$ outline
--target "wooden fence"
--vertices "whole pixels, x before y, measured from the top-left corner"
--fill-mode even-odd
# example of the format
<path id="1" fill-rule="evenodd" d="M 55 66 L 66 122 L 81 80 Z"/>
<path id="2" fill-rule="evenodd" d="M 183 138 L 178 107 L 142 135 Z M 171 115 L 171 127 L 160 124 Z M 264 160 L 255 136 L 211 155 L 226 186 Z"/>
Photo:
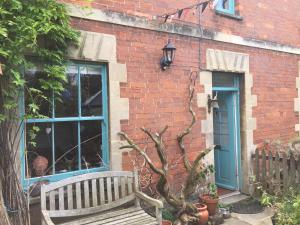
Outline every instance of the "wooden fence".
<path id="1" fill-rule="evenodd" d="M 288 157 L 286 153 L 277 152 L 273 155 L 270 151 L 260 150 L 257 149 L 255 153 L 252 156 L 254 172 L 257 181 L 261 183 L 262 187 L 270 192 L 279 192 L 288 190 L 290 186 L 291 187 L 300 188 L 300 156 L 296 157 L 294 154 L 290 153 Z"/>

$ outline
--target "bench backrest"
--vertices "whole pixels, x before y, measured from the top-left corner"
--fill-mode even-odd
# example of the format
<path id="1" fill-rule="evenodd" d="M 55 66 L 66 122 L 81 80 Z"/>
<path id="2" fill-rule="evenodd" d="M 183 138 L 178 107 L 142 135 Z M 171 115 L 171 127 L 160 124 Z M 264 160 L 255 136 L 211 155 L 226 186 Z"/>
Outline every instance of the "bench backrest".
<path id="1" fill-rule="evenodd" d="M 41 209 L 48 211 L 50 217 L 68 217 L 77 216 L 95 213 L 117 207 L 135 199 L 135 195 L 134 192 L 138 190 L 138 179 L 137 172 L 113 171 L 109 171 L 107 172 L 103 172 L 91 173 L 72 177 L 47 185 L 43 185 L 41 189 Z"/>

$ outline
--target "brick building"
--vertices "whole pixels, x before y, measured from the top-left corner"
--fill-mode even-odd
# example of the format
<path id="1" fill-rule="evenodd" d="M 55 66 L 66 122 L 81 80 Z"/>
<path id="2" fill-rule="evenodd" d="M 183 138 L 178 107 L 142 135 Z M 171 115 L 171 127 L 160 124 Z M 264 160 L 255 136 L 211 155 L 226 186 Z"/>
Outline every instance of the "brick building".
<path id="1" fill-rule="evenodd" d="M 248 1 L 244 0 L 228 0 L 224 5 L 217 5 L 215 9 L 209 5 L 204 12 L 200 13 L 201 8 L 186 10 L 179 19 L 175 16 L 172 21 L 165 22 L 161 15 L 166 15 L 199 2 L 194 0 L 179 1 L 167 0 L 95 0 L 89 3 L 72 0 L 66 1 L 72 17 L 72 25 L 81 32 L 80 46 L 70 49 L 70 58 L 80 70 L 82 65 L 100 65 L 107 79 L 102 80 L 102 105 L 103 115 L 98 118 L 102 127 L 102 145 L 102 157 L 107 164 L 100 165 L 113 170 L 128 170 L 133 167 L 127 151 L 119 150 L 120 139 L 117 133 L 123 130 L 138 143 L 142 143 L 146 140 L 139 127 L 146 127 L 158 132 L 165 124 L 170 126 L 165 136 L 170 161 L 176 161 L 180 156 L 175 136 L 191 121 L 188 111 L 188 87 L 190 71 L 200 71 L 199 80 L 197 84 L 197 100 L 194 106 L 197 116 L 197 123 L 186 142 L 189 156 L 193 158 L 203 149 L 216 143 L 217 148 L 206 160 L 216 165 L 216 180 L 219 185 L 228 189 L 247 191 L 247 184 L 250 171 L 250 156 L 256 145 L 267 139 L 278 139 L 286 141 L 296 136 L 300 130 L 299 114 L 300 110 L 300 47 L 299 32 L 300 16 L 297 17 L 300 2 L 296 0 L 285 1 L 281 0 Z M 159 62 L 162 55 L 161 50 L 170 38 L 177 49 L 174 61 L 167 70 L 161 70 Z M 170 179 L 176 184 L 184 177 L 181 164 L 171 170 Z M 207 103 L 209 95 L 217 98 L 219 106 L 209 112 Z M 54 170 L 53 180 L 63 178 L 60 172 L 56 178 Z M 149 155 L 155 158 L 155 152 L 151 151 Z M 89 8 L 82 8 L 87 3 Z M 86 85 L 93 85 L 87 81 Z M 64 140 L 73 139 L 69 137 Z"/>

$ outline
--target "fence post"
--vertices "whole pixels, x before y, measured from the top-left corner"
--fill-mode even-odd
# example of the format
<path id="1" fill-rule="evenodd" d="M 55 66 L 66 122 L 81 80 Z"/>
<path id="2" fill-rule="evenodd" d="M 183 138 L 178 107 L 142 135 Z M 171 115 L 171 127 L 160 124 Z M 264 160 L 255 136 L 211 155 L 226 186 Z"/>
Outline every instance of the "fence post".
<path id="1" fill-rule="evenodd" d="M 271 191 L 275 191 L 273 190 L 274 186 L 273 183 L 272 183 L 274 179 L 273 162 L 273 157 L 271 149 L 268 154 L 269 166 L 268 181 L 268 187 Z"/>
<path id="2" fill-rule="evenodd" d="M 262 164 L 261 162 L 262 168 L 261 180 L 262 182 L 263 187 L 265 190 L 267 186 L 266 177 L 267 179 L 266 174 L 266 154 L 265 150 L 262 150 Z"/>
<path id="3" fill-rule="evenodd" d="M 290 158 L 290 163 L 289 178 L 289 185 L 291 186 L 295 186 L 296 182 L 296 172 L 295 157 L 293 153 L 291 151 Z M 300 169 L 300 168 L 298 169 L 299 171 Z"/>
<path id="4" fill-rule="evenodd" d="M 280 153 L 276 152 L 275 161 L 275 183 L 274 181 L 276 192 L 280 192 L 281 191 L 281 187 L 280 172 L 280 161 L 279 154 Z"/>
<path id="5" fill-rule="evenodd" d="M 288 180 L 289 182 L 288 175 L 288 169 L 287 156 L 285 152 L 281 153 L 283 154 L 283 188 L 284 192 L 287 191 L 288 187 Z"/>
<path id="6" fill-rule="evenodd" d="M 259 163 L 260 159 L 259 158 L 259 151 L 260 150 L 256 149 L 255 154 L 255 160 L 256 166 L 255 164 L 256 169 L 255 170 L 256 176 L 256 180 L 258 181 L 262 180 L 260 178 L 260 172 L 259 167 L 260 169 Z"/>

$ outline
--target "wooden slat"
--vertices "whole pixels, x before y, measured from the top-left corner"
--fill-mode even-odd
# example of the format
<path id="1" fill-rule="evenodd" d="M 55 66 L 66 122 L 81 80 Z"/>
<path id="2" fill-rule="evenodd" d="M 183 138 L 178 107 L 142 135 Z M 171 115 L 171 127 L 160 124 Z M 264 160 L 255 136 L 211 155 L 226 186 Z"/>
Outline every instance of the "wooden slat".
<path id="1" fill-rule="evenodd" d="M 133 177 L 133 172 L 123 171 L 105 171 L 107 172 L 102 172 L 90 173 L 78 176 L 77 175 L 75 180 L 74 177 L 67 178 L 60 181 L 59 181 L 46 185 L 45 189 L 45 192 L 49 192 L 50 191 L 66 185 L 76 183 L 82 181 L 96 179 L 108 177 L 113 177 L 118 176 L 116 177 L 124 176 Z"/>
<path id="2" fill-rule="evenodd" d="M 287 191 L 288 189 L 288 179 L 289 181 L 288 174 L 288 170 L 287 157 L 286 153 L 282 153 L 283 155 L 283 162 L 282 166 L 283 164 L 282 170 L 283 168 L 283 185 L 284 191 Z"/>
<path id="3" fill-rule="evenodd" d="M 260 158 L 259 153 L 259 149 L 256 149 L 255 154 L 255 170 L 257 182 L 258 181 L 262 180 L 260 178 L 260 167 L 259 163 L 260 159 L 259 161 Z"/>
<path id="4" fill-rule="evenodd" d="M 107 193 L 107 199 L 108 203 L 111 203 L 112 201 L 112 192 L 111 188 L 112 190 L 111 183 L 111 177 L 107 177 L 106 179 L 107 191 L 106 189 Z"/>
<path id="5" fill-rule="evenodd" d="M 85 204 L 85 208 L 90 207 L 90 203 L 89 192 L 89 181 L 87 180 L 85 181 L 84 182 L 84 196 Z"/>
<path id="6" fill-rule="evenodd" d="M 82 208 L 81 193 L 81 184 L 82 183 L 78 182 L 76 184 L 76 207 L 77 209 L 81 209 Z"/>
<path id="7" fill-rule="evenodd" d="M 105 203 L 105 199 L 104 184 L 104 178 L 100 178 L 99 181 L 99 186 L 100 200 L 100 205 L 106 204 Z"/>
<path id="8" fill-rule="evenodd" d="M 114 189 L 114 199 L 117 200 L 119 199 L 119 181 L 118 177 L 114 177 L 113 179 Z"/>
<path id="9" fill-rule="evenodd" d="M 132 184 L 133 186 L 133 179 L 129 177 L 128 177 L 127 181 L 128 189 L 128 194 L 131 194 L 133 191 Z"/>
<path id="10" fill-rule="evenodd" d="M 268 179 L 269 183 L 268 181 L 269 189 L 272 190 L 273 190 L 273 187 L 274 173 L 275 175 L 274 171 L 273 160 L 273 156 L 271 151 L 269 151 L 269 155 L 268 159 L 269 163 L 269 174 Z"/>
<path id="11" fill-rule="evenodd" d="M 133 221 L 141 217 L 145 217 L 149 216 L 142 210 L 140 211 L 138 211 L 126 214 L 120 215 L 119 216 L 117 215 L 111 218 L 105 219 L 106 220 L 102 220 L 104 219 L 90 223 L 88 224 L 91 225 L 118 225 L 126 221 L 128 223 L 126 224 L 131 224 L 130 221 Z"/>
<path id="12" fill-rule="evenodd" d="M 280 153 L 276 152 L 275 161 L 275 176 L 276 190 L 279 191 L 281 190 L 281 186 L 280 171 L 280 161 L 279 154 Z"/>
<path id="13" fill-rule="evenodd" d="M 97 185 L 96 181 L 98 180 L 94 179 L 92 181 L 92 198 L 93 206 L 97 206 L 98 204 L 98 198 Z"/>
<path id="14" fill-rule="evenodd" d="M 267 179 L 266 174 L 266 154 L 265 150 L 262 150 L 262 158 L 261 162 L 262 166 L 261 164 L 262 169 L 261 178 L 262 184 L 264 189 L 266 189 L 267 184 L 266 181 L 267 180 L 266 177 Z"/>
<path id="15" fill-rule="evenodd" d="M 72 185 L 68 185 L 67 188 L 67 197 L 68 205 L 68 209 L 71 210 L 73 209 L 73 189 Z"/>
<path id="16" fill-rule="evenodd" d="M 126 182 L 125 177 L 121 177 L 121 196 L 122 198 L 126 196 Z"/>
<path id="17" fill-rule="evenodd" d="M 116 216 L 132 214 L 131 213 L 139 212 L 142 210 L 139 208 L 134 207 L 130 207 L 126 209 L 117 210 L 105 213 L 106 214 L 97 215 L 93 215 L 93 216 L 88 218 L 84 218 L 76 220 L 77 224 L 86 224 L 90 222 L 100 221 L 103 220 L 116 217 Z M 68 222 L 60 224 L 61 225 L 74 225 L 74 221 L 70 221 L 72 222 Z"/>
<path id="18" fill-rule="evenodd" d="M 297 184 L 299 191 L 300 189 L 300 155 L 298 155 L 297 166 Z"/>
<path id="19" fill-rule="evenodd" d="M 59 210 L 64 210 L 65 209 L 64 204 L 64 188 L 62 187 L 60 188 L 59 189 Z"/>
<path id="20" fill-rule="evenodd" d="M 56 206 L 55 208 L 55 195 L 56 195 L 55 191 L 51 191 L 49 195 L 50 209 L 51 210 L 55 210 Z"/>
<path id="21" fill-rule="evenodd" d="M 44 184 L 41 188 L 41 210 L 46 210 L 47 200 L 47 196 L 43 189 Z M 1 186 L 1 184 L 0 185 L 0 193 L 2 193 Z M 0 199 L 2 198 L 2 194 L 0 194 Z M 1 183 L 1 181 L 0 182 Z"/>
<path id="22" fill-rule="evenodd" d="M 133 201 L 136 197 L 134 193 L 130 195 L 129 195 L 124 198 L 120 199 L 116 201 L 111 202 L 110 204 L 106 204 L 94 207 L 85 208 L 70 210 L 64 210 L 48 211 L 50 217 L 56 218 L 57 217 L 68 217 L 79 216 L 84 215 L 97 213 L 103 211 L 112 209 L 125 204 L 126 203 Z"/>
<path id="23" fill-rule="evenodd" d="M 290 162 L 289 177 L 289 185 L 291 186 L 295 186 L 296 182 L 296 164 L 295 157 L 293 153 L 291 153 L 290 158 Z"/>

